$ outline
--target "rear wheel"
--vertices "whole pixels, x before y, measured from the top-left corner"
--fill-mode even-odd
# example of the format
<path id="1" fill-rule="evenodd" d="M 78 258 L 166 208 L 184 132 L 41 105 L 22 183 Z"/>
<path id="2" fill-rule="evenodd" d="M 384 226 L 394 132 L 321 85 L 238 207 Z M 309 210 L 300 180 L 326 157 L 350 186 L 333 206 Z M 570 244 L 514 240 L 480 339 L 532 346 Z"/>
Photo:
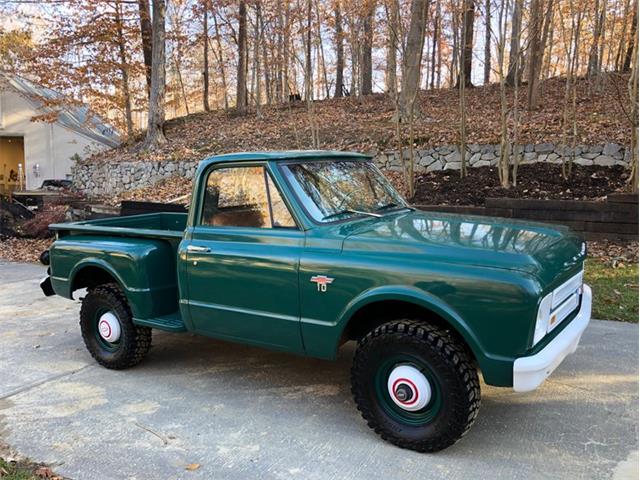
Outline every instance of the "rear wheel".
<path id="1" fill-rule="evenodd" d="M 382 438 L 400 447 L 425 452 L 439 451 L 453 444 L 466 433 L 476 418 L 480 402 L 480 388 L 477 373 L 464 349 L 445 331 L 429 325 L 409 320 L 399 320 L 383 324 L 370 332 L 360 340 L 354 359 L 351 376 L 354 399 L 365 420 Z"/>
<path id="2" fill-rule="evenodd" d="M 96 361 L 107 368 L 114 369 L 124 369 L 138 364 L 148 352 L 151 344 L 151 328 L 133 325 L 131 312 L 125 296 L 117 284 L 106 284 L 91 289 L 83 300 L 80 313 L 80 325 L 83 338 L 87 348 Z"/>

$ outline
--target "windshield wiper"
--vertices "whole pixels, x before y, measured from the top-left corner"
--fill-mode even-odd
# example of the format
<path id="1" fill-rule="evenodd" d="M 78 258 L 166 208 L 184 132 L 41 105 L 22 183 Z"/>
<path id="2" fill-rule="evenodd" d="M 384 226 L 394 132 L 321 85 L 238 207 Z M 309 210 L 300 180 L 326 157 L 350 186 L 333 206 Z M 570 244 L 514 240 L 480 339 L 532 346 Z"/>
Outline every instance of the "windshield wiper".
<path id="1" fill-rule="evenodd" d="M 350 213 L 370 216 L 378 218 L 382 217 L 384 215 L 373 213 L 375 212 L 369 212 L 351 209 L 344 209 L 339 211 L 332 214 L 327 215 L 322 218 L 322 220 L 327 220 L 331 218 Z"/>
<path id="2" fill-rule="evenodd" d="M 374 211 L 382 211 L 397 207 L 401 207 L 403 209 L 415 210 L 413 208 L 406 205 L 400 205 L 396 203 L 392 202 L 389 203 L 375 209 L 377 210 Z"/>

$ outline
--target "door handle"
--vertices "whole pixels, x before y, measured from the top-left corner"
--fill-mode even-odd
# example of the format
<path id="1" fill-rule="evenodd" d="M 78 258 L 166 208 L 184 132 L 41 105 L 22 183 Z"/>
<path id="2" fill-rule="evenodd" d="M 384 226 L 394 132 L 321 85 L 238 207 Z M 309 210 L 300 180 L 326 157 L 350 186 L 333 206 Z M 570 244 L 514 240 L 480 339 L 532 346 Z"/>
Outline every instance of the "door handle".
<path id="1" fill-rule="evenodd" d="M 186 248 L 187 252 L 194 253 L 206 253 L 211 251 L 210 248 L 201 246 L 192 245 L 188 245 Z"/>

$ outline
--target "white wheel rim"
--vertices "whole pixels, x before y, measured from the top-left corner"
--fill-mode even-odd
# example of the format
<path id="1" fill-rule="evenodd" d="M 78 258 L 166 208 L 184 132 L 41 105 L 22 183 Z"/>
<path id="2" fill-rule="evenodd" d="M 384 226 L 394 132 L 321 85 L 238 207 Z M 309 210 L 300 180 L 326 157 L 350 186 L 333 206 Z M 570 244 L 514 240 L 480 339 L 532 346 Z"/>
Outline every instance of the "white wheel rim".
<path id="1" fill-rule="evenodd" d="M 101 337 L 106 341 L 110 343 L 114 343 L 120 338 L 121 332 L 120 324 L 116 316 L 111 312 L 106 312 L 99 318 L 98 325 L 98 331 Z"/>
<path id="2" fill-rule="evenodd" d="M 389 394 L 394 403 L 404 410 L 411 411 L 417 411 L 423 409 L 430 401 L 432 394 L 432 390 L 428 380 L 417 368 L 407 365 L 402 365 L 394 368 L 389 376 L 387 384 Z"/>

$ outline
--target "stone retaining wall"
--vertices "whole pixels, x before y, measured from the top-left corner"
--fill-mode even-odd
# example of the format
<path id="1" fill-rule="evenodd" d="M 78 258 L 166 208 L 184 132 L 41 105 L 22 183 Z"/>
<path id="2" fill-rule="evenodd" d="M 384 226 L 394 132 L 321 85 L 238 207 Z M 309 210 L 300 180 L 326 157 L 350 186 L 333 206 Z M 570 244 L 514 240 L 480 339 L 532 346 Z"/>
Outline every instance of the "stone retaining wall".
<path id="1" fill-rule="evenodd" d="M 164 178 L 176 175 L 188 177 L 194 176 L 199 161 L 188 161 L 148 161 L 124 162 L 113 164 L 100 164 L 96 165 L 82 164 L 77 164 L 72 167 L 72 175 L 74 188 L 90 197 L 101 197 L 114 195 L 124 191 L 133 190 L 149 186 Z"/>
<path id="2" fill-rule="evenodd" d="M 72 168 L 74 187 L 81 192 L 91 197 L 111 196 L 124 191 L 137 189 L 151 185 L 163 178 L 178 175 L 190 177 L 194 175 L 198 162 L 194 160 L 168 161 L 143 161 L 93 165 L 77 164 Z M 592 146 L 577 145 L 575 155 L 575 163 L 581 165 L 613 166 L 618 165 L 628 166 L 630 153 L 624 146 L 612 143 Z M 447 145 L 425 149 L 416 149 L 416 173 L 439 170 L 458 170 L 462 164 L 458 146 Z M 548 143 L 521 145 L 522 156 L 521 165 L 541 162 L 554 163 L 562 163 L 572 149 Z M 500 145 L 487 145 L 469 144 L 466 159 L 471 168 L 497 165 Z M 374 159 L 382 169 L 401 170 L 402 164 L 398 152 L 391 151 L 378 153 Z M 403 152 L 408 158 L 408 149 Z"/>
<path id="3" fill-rule="evenodd" d="M 610 144 L 592 146 L 580 145 L 576 146 L 574 160 L 576 164 L 607 166 L 621 165 L 628 166 L 630 155 L 629 150 L 619 144 L 609 143 Z M 416 173 L 440 170 L 459 170 L 461 166 L 461 156 L 457 145 L 448 145 L 426 149 L 419 149 L 415 151 Z M 521 164 L 544 163 L 562 163 L 572 154 L 572 148 L 559 146 L 549 143 L 529 144 L 521 146 Z M 466 159 L 471 167 L 496 166 L 499 159 L 500 145 L 487 145 L 469 144 Z M 375 159 L 379 166 L 384 169 L 395 170 L 402 170 L 402 163 L 398 152 L 392 151 L 378 154 Z M 405 159 L 409 156 L 408 150 L 404 150 Z"/>

